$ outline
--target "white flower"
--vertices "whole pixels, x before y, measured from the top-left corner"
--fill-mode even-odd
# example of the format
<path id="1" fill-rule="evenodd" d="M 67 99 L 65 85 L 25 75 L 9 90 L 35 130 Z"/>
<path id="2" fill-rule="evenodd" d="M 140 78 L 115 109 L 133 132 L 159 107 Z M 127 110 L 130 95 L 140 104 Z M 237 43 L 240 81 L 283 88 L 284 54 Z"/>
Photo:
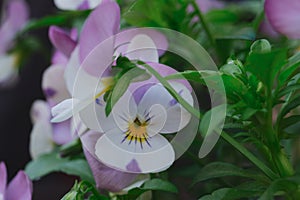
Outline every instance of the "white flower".
<path id="1" fill-rule="evenodd" d="M 172 146 L 166 138 L 160 134 L 168 134 L 177 132 L 186 126 L 190 120 L 191 114 L 182 107 L 169 93 L 161 84 L 157 83 L 149 88 L 146 92 L 142 93 L 138 90 L 131 95 L 130 92 L 125 93 L 113 108 L 111 115 L 107 118 L 104 113 L 105 104 L 99 104 L 95 105 L 95 112 L 98 117 L 98 124 L 104 132 L 104 135 L 98 139 L 95 148 L 95 153 L 99 160 L 108 166 L 123 171 L 135 173 L 150 173 L 162 171 L 168 168 L 174 161 L 175 157 L 175 153 Z M 176 82 L 170 82 L 173 88 L 191 105 L 193 105 L 193 99 L 189 90 L 183 84 Z M 136 96 L 142 96 L 142 98 Z"/>
<path id="2" fill-rule="evenodd" d="M 70 10 L 87 9 L 92 9 L 99 5 L 102 1 L 103 0 L 54 0 L 55 5 L 60 9 L 65 10 Z"/>

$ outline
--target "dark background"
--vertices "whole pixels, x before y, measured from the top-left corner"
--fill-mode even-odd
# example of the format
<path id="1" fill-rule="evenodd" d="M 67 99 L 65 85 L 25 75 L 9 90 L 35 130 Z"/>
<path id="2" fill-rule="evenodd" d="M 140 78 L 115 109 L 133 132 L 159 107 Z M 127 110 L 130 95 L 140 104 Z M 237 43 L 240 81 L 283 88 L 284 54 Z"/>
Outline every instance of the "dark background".
<path id="1" fill-rule="evenodd" d="M 41 80 L 43 71 L 49 66 L 49 60 L 43 55 L 36 51 L 30 58 L 20 72 L 20 80 L 14 87 L 5 89 L 1 88 L 0 91 L 0 162 L 4 161 L 7 167 L 9 179 L 10 180 L 16 175 L 17 171 L 24 168 L 26 164 L 30 159 L 29 152 L 29 138 L 32 126 L 31 123 L 29 113 L 33 101 L 37 99 L 44 99 L 41 88 Z M 73 185 L 73 179 L 61 174 L 54 174 L 45 177 L 34 183 L 33 193 L 36 200 L 53 200 L 60 199 Z M 50 14 L 56 12 L 56 8 L 54 7 L 53 0 L 27 0 L 30 8 L 30 18 L 37 19 Z M 34 35 L 41 41 L 43 46 L 50 50 L 52 48 L 48 40 L 48 28 L 30 32 L 30 34 Z M 2 6 L 3 1 L 0 1 Z"/>

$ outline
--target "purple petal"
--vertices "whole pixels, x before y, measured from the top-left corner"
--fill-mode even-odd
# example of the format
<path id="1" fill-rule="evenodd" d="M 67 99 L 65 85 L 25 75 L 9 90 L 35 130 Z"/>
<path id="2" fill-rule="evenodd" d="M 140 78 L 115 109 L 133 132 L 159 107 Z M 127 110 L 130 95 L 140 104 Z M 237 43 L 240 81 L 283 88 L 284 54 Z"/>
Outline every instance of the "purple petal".
<path id="1" fill-rule="evenodd" d="M 277 38 L 281 35 L 277 32 L 276 32 L 270 23 L 266 16 L 265 15 L 265 19 L 262 22 L 259 28 L 260 33 L 266 36 L 268 36 L 273 38 Z"/>
<path id="2" fill-rule="evenodd" d="M 93 131 L 89 131 L 81 137 L 81 141 L 83 142 L 83 147 L 85 155 L 90 166 L 96 182 L 98 190 L 99 189 L 104 189 L 113 192 L 117 192 L 128 186 L 134 181 L 137 176 L 137 174 L 127 173 L 119 171 L 116 170 L 108 167 L 102 163 L 98 161 L 95 157 L 91 152 L 91 149 L 94 153 L 95 149 L 95 145 L 98 139 L 102 134 Z"/>
<path id="3" fill-rule="evenodd" d="M 6 167 L 4 162 L 1 162 L 0 165 L 0 196 L 1 194 L 4 195 L 6 187 L 7 181 L 7 172 Z"/>
<path id="4" fill-rule="evenodd" d="M 28 6 L 25 1 L 21 0 L 11 0 L 8 7 L 8 19 L 14 28 L 14 30 L 19 30 L 25 25 L 28 20 L 29 16 L 29 11 Z"/>
<path id="5" fill-rule="evenodd" d="M 24 25 L 27 22 L 28 18 L 28 10 L 27 6 L 24 1 L 20 0 L 19 1 L 15 0 L 9 2 L 7 9 L 7 16 L 4 16 L 4 21 L 0 29 L 0 54 L 2 54 L 6 52 L 10 48 L 12 44 L 12 40 L 13 40 L 16 34 Z"/>
<path id="6" fill-rule="evenodd" d="M 66 56 L 69 57 L 75 48 L 76 46 L 76 42 L 64 31 L 58 27 L 55 26 L 51 26 L 49 29 L 49 36 L 50 40 L 55 47 Z"/>
<path id="7" fill-rule="evenodd" d="M 58 51 L 55 51 L 51 59 L 51 63 L 56 65 L 57 64 L 63 65 L 66 66 L 68 62 L 68 59 L 64 54 L 57 50 Z"/>
<path id="8" fill-rule="evenodd" d="M 278 0 L 266 0 L 265 3 L 265 12 L 269 20 L 271 25 L 273 26 L 275 30 L 282 34 L 286 35 L 288 37 L 295 39 L 299 39 L 300 37 L 300 25 L 299 27 L 300 21 L 300 1 L 298 0 L 284 0 L 286 1 Z"/>
<path id="9" fill-rule="evenodd" d="M 105 1 L 100 5 L 90 14 L 83 27 L 81 35 L 79 42 L 80 46 L 80 57 L 81 63 L 85 59 L 90 52 L 99 44 L 106 39 L 118 32 L 120 23 L 120 9 L 117 3 L 113 2 Z"/>
<path id="10" fill-rule="evenodd" d="M 146 28 L 139 28 L 137 29 L 132 29 L 124 30 L 116 35 L 116 38 L 115 47 L 118 47 L 117 51 L 120 53 L 124 54 L 126 52 L 128 45 L 128 44 L 136 35 L 143 34 L 149 36 L 153 41 L 154 42 L 160 56 L 168 49 L 168 43 L 167 39 L 163 34 L 158 31 Z"/>
<path id="11" fill-rule="evenodd" d="M 128 171 L 131 171 L 136 173 L 140 173 L 141 171 L 141 170 L 136 160 L 134 158 L 126 167 Z"/>
<path id="12" fill-rule="evenodd" d="M 80 5 L 78 9 L 81 10 L 86 10 L 90 8 L 88 0 L 84 0 L 82 4 Z"/>
<path id="13" fill-rule="evenodd" d="M 154 85 L 156 84 L 154 83 L 148 83 L 150 84 L 146 84 L 138 88 L 133 92 L 133 96 L 135 101 L 137 105 L 139 104 L 141 100 L 144 95 L 148 90 L 150 88 Z"/>
<path id="14" fill-rule="evenodd" d="M 29 179 L 27 175 L 22 171 L 19 171 L 18 173 L 10 183 L 8 186 L 7 191 L 6 189 L 5 199 L 10 200 L 31 200 L 32 198 L 32 183 Z"/>
<path id="15" fill-rule="evenodd" d="M 53 140 L 56 144 L 61 145 L 71 142 L 74 139 L 71 132 L 71 122 L 70 120 L 66 120 L 66 121 L 59 123 L 55 123 L 52 125 L 53 131 Z"/>

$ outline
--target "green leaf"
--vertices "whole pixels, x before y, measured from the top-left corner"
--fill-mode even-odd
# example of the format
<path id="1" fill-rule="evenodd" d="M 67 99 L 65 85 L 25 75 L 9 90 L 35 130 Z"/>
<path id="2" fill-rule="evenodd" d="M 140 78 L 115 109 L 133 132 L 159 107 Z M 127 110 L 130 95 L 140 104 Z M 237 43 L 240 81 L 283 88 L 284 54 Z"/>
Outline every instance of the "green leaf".
<path id="1" fill-rule="evenodd" d="M 249 172 L 249 170 L 245 170 L 234 165 L 228 163 L 220 162 L 215 162 L 209 164 L 202 168 L 198 174 L 194 177 L 193 184 L 210 179 L 218 178 L 222 177 L 231 176 L 235 176 L 248 178 L 258 180 L 265 180 L 265 177 L 258 174 L 254 172 Z"/>
<path id="2" fill-rule="evenodd" d="M 71 21 L 75 19 L 84 18 L 85 18 L 89 15 L 90 11 L 88 10 L 84 10 L 86 11 L 70 11 L 64 12 L 60 14 L 53 16 L 47 16 L 41 19 L 33 20 L 32 20 L 27 23 L 22 31 L 22 33 L 32 30 L 48 27 L 52 25 L 65 25 L 70 24 Z"/>
<path id="3" fill-rule="evenodd" d="M 43 155 L 36 159 L 28 163 L 25 169 L 26 174 L 33 180 L 36 180 L 50 173 L 55 172 L 62 172 L 71 175 L 79 176 L 82 180 L 87 180 L 91 182 L 94 182 L 94 180 L 89 166 L 85 159 L 77 159 L 71 160 L 68 158 L 61 158 L 59 154 L 57 152 L 53 152 L 53 153 Z"/>
<path id="4" fill-rule="evenodd" d="M 247 69 L 253 74 L 270 90 L 273 88 L 274 80 L 281 68 L 285 64 L 286 60 L 286 50 L 284 49 L 278 49 L 280 50 L 276 50 L 269 52 L 251 52 L 248 57 L 247 60 Z"/>
<path id="5" fill-rule="evenodd" d="M 300 52 L 299 52 L 297 53 L 288 59 L 288 62 L 282 71 L 279 75 L 278 79 L 279 81 L 279 86 L 281 86 L 292 77 L 296 70 L 299 70 L 300 62 Z"/>
<path id="6" fill-rule="evenodd" d="M 256 191 L 248 190 L 243 190 L 235 188 L 222 188 L 213 192 L 212 194 L 201 197 L 199 200 L 233 200 L 240 199 L 248 197 L 253 197 L 257 196 L 257 192 Z"/>
<path id="7" fill-rule="evenodd" d="M 105 107 L 106 116 L 108 116 L 113 108 L 113 107 L 123 95 L 125 93 L 129 86 L 131 82 L 137 81 L 139 78 L 140 77 L 147 74 L 146 70 L 136 67 L 134 67 L 126 72 L 122 77 L 117 80 L 117 82 L 113 88 L 111 94 L 108 99 L 107 102 L 106 109 Z"/>
<path id="8" fill-rule="evenodd" d="M 126 195 L 122 195 L 118 196 L 118 199 L 124 200 L 128 200 L 135 199 L 145 192 L 153 190 L 162 191 L 173 193 L 178 193 L 176 186 L 169 182 L 161 179 L 153 179 L 146 181 L 141 187 L 130 189 Z"/>
<path id="9" fill-rule="evenodd" d="M 152 179 L 144 183 L 144 185 L 142 187 L 143 189 L 148 190 L 158 190 L 168 192 L 175 193 L 179 192 L 178 191 L 176 187 L 176 186 L 169 182 L 161 179 L 159 179 L 155 178 L 157 179 Z"/>
<path id="10" fill-rule="evenodd" d="M 297 84 L 293 84 L 289 85 L 281 90 L 277 93 L 276 98 L 279 99 L 284 96 L 296 91 L 297 90 L 299 90 L 300 88 L 300 83 L 295 83 Z"/>
<path id="11" fill-rule="evenodd" d="M 281 109 L 281 110 L 278 116 L 277 120 L 279 123 L 281 119 L 292 110 L 296 108 L 300 105 L 300 95 L 298 95 L 285 104 L 284 105 Z"/>
<path id="12" fill-rule="evenodd" d="M 280 180 L 275 180 L 263 194 L 258 200 L 270 200 L 274 199 L 274 196 L 276 192 L 283 191 L 289 194 L 297 190 L 298 186 L 295 182 L 288 180 L 282 179 L 278 179 Z"/>
<path id="13" fill-rule="evenodd" d="M 283 119 L 280 123 L 279 125 L 280 129 L 284 129 L 295 124 L 300 122 L 300 115 L 294 115 Z"/>
<path id="14" fill-rule="evenodd" d="M 235 13 L 231 11 L 226 9 L 227 10 L 212 10 L 206 13 L 205 16 L 205 17 L 208 22 L 215 23 L 222 23 L 220 24 L 229 23 L 233 23 L 237 22 L 238 18 L 238 15 Z"/>

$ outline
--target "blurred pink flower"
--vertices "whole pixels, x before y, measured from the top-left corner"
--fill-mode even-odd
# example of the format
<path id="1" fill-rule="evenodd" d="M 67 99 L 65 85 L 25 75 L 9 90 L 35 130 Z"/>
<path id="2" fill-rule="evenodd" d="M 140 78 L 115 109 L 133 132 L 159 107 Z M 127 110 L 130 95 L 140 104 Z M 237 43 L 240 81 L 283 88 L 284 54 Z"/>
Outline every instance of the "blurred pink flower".
<path id="1" fill-rule="evenodd" d="M 7 5 L 4 5 L 4 12 L 5 14 L 1 21 L 0 34 L 0 85 L 4 86 L 12 84 L 16 80 L 18 71 L 19 59 L 17 53 L 9 53 L 14 44 L 14 40 L 17 34 L 24 26 L 28 19 L 29 15 L 27 4 L 22 0 L 12 0 L 8 1 Z"/>
<path id="2" fill-rule="evenodd" d="M 265 3 L 265 13 L 270 23 L 275 30 L 280 33 L 287 36 L 288 37 L 294 39 L 299 39 L 300 37 L 300 5 L 300 1 L 298 0 L 266 0 Z"/>
<path id="3" fill-rule="evenodd" d="M 5 164 L 2 161 L 0 164 L 0 200 L 31 200 L 32 198 L 32 183 L 29 179 L 28 177 L 23 171 L 19 171 L 17 174 L 9 184 L 7 187 L 7 173 Z"/>

